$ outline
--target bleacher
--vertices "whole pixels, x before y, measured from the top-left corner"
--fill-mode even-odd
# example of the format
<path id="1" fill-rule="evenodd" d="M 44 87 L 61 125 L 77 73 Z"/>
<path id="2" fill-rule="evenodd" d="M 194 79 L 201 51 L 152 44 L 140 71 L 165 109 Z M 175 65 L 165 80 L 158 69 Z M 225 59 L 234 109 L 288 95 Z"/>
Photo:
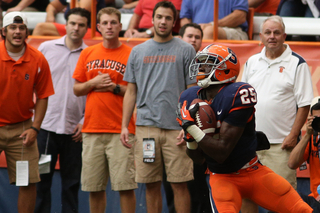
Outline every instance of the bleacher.
<path id="1" fill-rule="evenodd" d="M 28 24 L 28 28 L 29 30 L 33 30 L 35 27 L 37 23 L 45 22 L 46 16 L 46 12 L 22 12 L 27 16 Z M 122 26 L 122 30 L 126 30 L 128 27 L 132 14 L 122 14 L 121 18 Z M 58 23 L 65 24 L 66 22 L 65 18 L 64 17 L 64 13 L 58 13 L 56 16 L 56 22 Z M 3 11 L 3 15 L 4 15 L 6 11 Z"/>
<path id="2" fill-rule="evenodd" d="M 306 18 L 286 17 L 282 17 L 285 25 L 285 30 L 288 36 L 289 35 L 320 35 L 320 30 L 319 26 L 320 22 L 320 19 L 314 18 Z M 254 16 L 253 23 L 253 39 L 255 40 L 259 40 L 259 37 L 260 27 L 263 22 L 267 17 L 268 16 Z"/>
<path id="3" fill-rule="evenodd" d="M 320 30 L 319 26 L 320 22 L 320 19 L 312 18 L 304 18 L 286 17 L 282 17 L 286 28 L 286 33 L 289 35 L 320 35 Z M 45 12 L 24 12 L 28 19 L 28 29 L 33 30 L 38 22 L 45 22 L 46 14 Z M 253 16 L 253 40 L 259 40 L 260 26 L 267 17 L 268 16 Z M 121 20 L 122 26 L 122 30 L 125 31 L 128 27 L 132 14 L 122 14 Z M 65 24 L 66 22 L 63 12 L 56 15 L 56 22 L 58 23 Z M 4 10 L 3 16 L 5 12 Z"/>

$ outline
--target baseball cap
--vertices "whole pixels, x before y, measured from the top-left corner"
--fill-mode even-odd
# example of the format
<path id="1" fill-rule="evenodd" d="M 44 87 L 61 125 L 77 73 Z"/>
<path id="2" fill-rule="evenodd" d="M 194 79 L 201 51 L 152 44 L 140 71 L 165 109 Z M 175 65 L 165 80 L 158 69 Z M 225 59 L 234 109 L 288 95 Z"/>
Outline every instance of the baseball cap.
<path id="1" fill-rule="evenodd" d="M 28 22 L 27 24 L 27 19 L 25 15 L 23 13 L 14 11 L 15 12 L 12 12 L 6 13 L 4 17 L 3 18 L 3 27 L 5 27 L 11 24 L 15 23 L 19 23 L 24 24 L 27 26 Z M 15 19 L 16 16 L 17 18 L 17 16 L 21 18 L 22 18 L 22 23 L 21 22 L 17 22 Z"/>
<path id="2" fill-rule="evenodd" d="M 311 103 L 310 107 L 310 111 L 317 106 L 318 107 L 320 108 L 320 96 L 318 96 L 314 98 Z"/>

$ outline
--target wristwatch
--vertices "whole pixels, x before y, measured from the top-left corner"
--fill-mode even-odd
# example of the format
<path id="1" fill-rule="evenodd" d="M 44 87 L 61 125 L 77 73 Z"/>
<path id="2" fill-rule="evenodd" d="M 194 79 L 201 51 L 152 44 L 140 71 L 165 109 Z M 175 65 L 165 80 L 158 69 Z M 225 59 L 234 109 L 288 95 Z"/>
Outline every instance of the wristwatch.
<path id="1" fill-rule="evenodd" d="M 116 86 L 113 91 L 114 94 L 116 94 L 120 93 L 120 85 L 116 84 Z"/>
<path id="2" fill-rule="evenodd" d="M 151 37 L 152 37 L 152 31 L 149 29 L 148 29 L 144 32 L 147 32 L 145 33 Z"/>

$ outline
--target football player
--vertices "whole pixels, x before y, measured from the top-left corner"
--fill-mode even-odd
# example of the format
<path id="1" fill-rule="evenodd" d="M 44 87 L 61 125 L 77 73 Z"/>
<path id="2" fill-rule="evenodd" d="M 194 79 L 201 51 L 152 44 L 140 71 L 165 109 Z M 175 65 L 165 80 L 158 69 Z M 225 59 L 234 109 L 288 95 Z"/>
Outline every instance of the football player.
<path id="1" fill-rule="evenodd" d="M 300 197 L 287 181 L 259 162 L 256 152 L 258 146 L 258 142 L 257 138 L 263 138 L 263 142 L 269 143 L 265 137 L 257 136 L 255 129 L 255 111 L 254 107 L 257 102 L 257 95 L 254 88 L 249 84 L 241 82 L 235 82 L 240 70 L 240 65 L 236 55 L 230 48 L 224 46 L 211 44 L 198 53 L 190 64 L 190 77 L 196 77 L 198 86 L 192 87 L 182 93 L 179 100 L 179 108 L 177 112 L 177 119 L 186 134 L 187 147 L 188 147 L 187 153 L 194 161 L 199 163 L 206 162 L 210 171 L 210 178 L 209 182 L 211 193 L 214 203 L 212 206 L 214 212 L 230 212 L 239 213 L 243 198 L 248 198 L 265 208 L 275 212 L 311 212 L 313 211 Z M 197 103 L 193 108 L 189 109 L 190 104 L 195 98 L 199 98 L 209 103 L 215 113 L 217 123 L 214 137 L 205 134 L 199 127 L 195 125 L 194 118 L 199 107 Z"/>

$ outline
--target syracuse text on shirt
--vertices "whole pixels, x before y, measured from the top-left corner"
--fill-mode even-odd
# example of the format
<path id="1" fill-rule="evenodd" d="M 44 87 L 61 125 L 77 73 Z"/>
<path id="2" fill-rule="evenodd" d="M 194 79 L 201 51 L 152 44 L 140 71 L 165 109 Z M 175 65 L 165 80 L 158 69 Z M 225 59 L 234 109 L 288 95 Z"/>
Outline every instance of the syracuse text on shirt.
<path id="1" fill-rule="evenodd" d="M 155 56 L 145 56 L 143 62 L 146 63 L 175 63 L 176 59 L 176 56 L 174 55 L 159 55 Z"/>
<path id="2" fill-rule="evenodd" d="M 104 59 L 102 60 L 98 59 L 96 60 L 95 60 L 88 62 L 86 66 L 87 68 L 87 72 L 88 72 L 94 69 L 105 69 L 114 70 L 118 72 L 123 75 L 124 74 L 126 69 L 126 65 L 121 63 L 114 60 Z"/>

